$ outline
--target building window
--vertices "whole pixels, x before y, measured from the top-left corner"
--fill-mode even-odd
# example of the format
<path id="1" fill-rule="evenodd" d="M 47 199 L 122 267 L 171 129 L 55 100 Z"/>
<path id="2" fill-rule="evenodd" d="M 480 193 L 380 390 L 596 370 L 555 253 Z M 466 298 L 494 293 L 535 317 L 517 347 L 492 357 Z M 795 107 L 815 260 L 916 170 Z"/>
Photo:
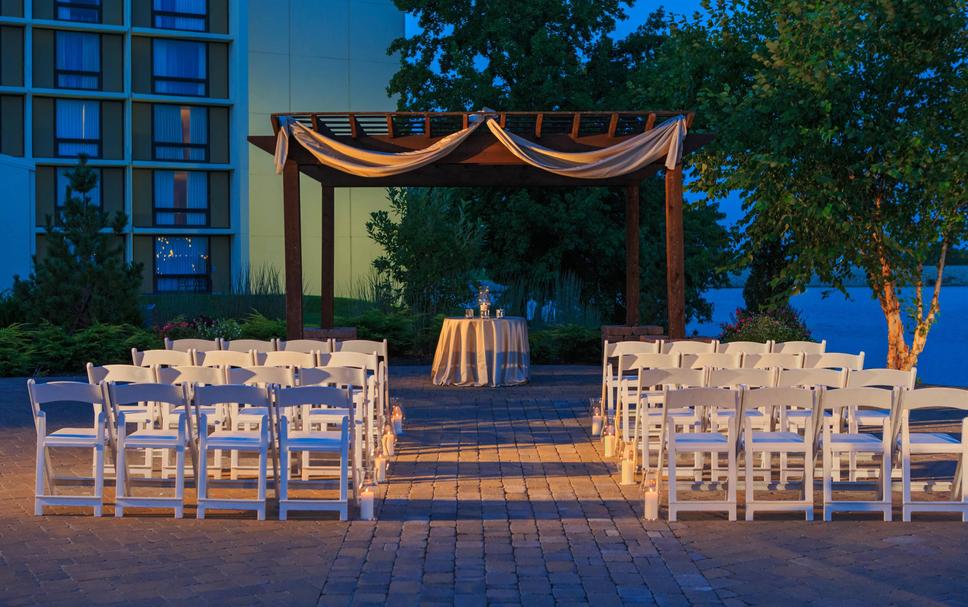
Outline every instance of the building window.
<path id="1" fill-rule="evenodd" d="M 178 40 L 157 39 L 153 41 L 153 93 L 195 96 L 207 96 L 207 45 L 201 42 Z"/>
<path id="2" fill-rule="evenodd" d="M 97 23 L 101 22 L 101 4 L 100 0 L 56 0 L 55 4 L 56 10 L 56 17 L 60 20 Z"/>
<path id="3" fill-rule="evenodd" d="M 210 292 L 209 255 L 209 240 L 205 237 L 187 237 L 157 236 L 154 241 L 154 291 L 159 292 Z"/>
<path id="4" fill-rule="evenodd" d="M 160 226 L 205 226 L 209 225 L 208 173 L 194 171 L 160 171 L 154 171 L 154 224 Z"/>
<path id="5" fill-rule="evenodd" d="M 64 99 L 57 99 L 55 103 L 56 121 L 56 134 L 55 139 L 56 155 L 60 157 L 76 157 L 82 154 L 92 157 L 101 157 L 100 105 L 99 101 Z"/>
<path id="6" fill-rule="evenodd" d="M 98 34 L 66 31 L 57 31 L 55 40 L 56 48 L 56 86 L 62 88 L 87 89 L 99 89 L 101 85 L 100 37 Z"/>
<path id="7" fill-rule="evenodd" d="M 153 0 L 153 26 L 157 28 L 196 31 L 208 31 L 207 0 Z"/>
<path id="8" fill-rule="evenodd" d="M 55 207 L 55 213 L 59 216 L 63 210 L 67 199 L 67 189 L 70 182 L 68 175 L 75 167 L 61 167 L 57 169 L 56 178 L 56 185 L 57 189 Z M 100 169 L 92 169 L 97 176 L 97 180 L 96 184 L 87 194 L 92 205 L 103 206 L 103 202 L 101 190 L 101 181 L 102 175 Z"/>
<path id="9" fill-rule="evenodd" d="M 153 139 L 154 159 L 159 160 L 206 162 L 208 154 L 208 116 L 207 109 L 203 107 L 168 105 L 159 104 L 154 106 L 153 123 Z"/>

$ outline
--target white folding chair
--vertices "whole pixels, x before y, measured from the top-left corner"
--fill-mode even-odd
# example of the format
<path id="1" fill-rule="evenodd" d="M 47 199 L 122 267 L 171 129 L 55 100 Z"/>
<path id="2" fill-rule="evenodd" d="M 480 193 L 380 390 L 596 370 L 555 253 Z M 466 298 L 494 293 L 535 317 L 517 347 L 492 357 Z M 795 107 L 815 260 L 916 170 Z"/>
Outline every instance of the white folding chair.
<path id="1" fill-rule="evenodd" d="M 190 338 L 173 340 L 166 338 L 164 339 L 165 349 L 181 351 L 187 352 L 192 350 L 205 351 L 221 350 L 222 339 L 200 339 Z"/>
<path id="2" fill-rule="evenodd" d="M 36 516 L 43 515 L 43 506 L 79 506 L 92 507 L 94 516 L 102 516 L 103 493 L 105 432 L 107 419 L 103 406 L 103 393 L 100 386 L 78 382 L 52 382 L 37 384 L 34 379 L 27 379 L 27 388 L 37 435 L 36 450 L 36 468 L 34 510 Z M 56 493 L 57 478 L 54 474 L 49 452 L 50 448 L 80 448 L 91 449 L 93 453 L 93 494 L 85 495 Z M 96 411 L 94 422 L 86 427 L 66 427 L 48 433 L 46 406 L 54 404 L 75 406 L 79 403 Z"/>
<path id="3" fill-rule="evenodd" d="M 151 383 L 141 384 L 117 384 L 110 381 L 107 385 L 107 401 L 116 414 L 118 437 L 116 459 L 117 480 L 116 484 L 115 517 L 123 517 L 125 508 L 131 507 L 148 508 L 173 508 L 175 518 L 183 518 L 185 450 L 191 442 L 190 422 L 185 387 L 168 384 Z M 175 493 L 174 497 L 136 496 L 130 493 L 126 476 L 127 449 L 175 451 Z M 179 411 L 176 429 L 163 428 L 157 429 L 152 428 L 137 430 L 129 434 L 126 430 L 124 406 L 130 406 L 141 402 L 158 403 Z"/>
<path id="4" fill-rule="evenodd" d="M 771 352 L 772 345 L 772 341 L 763 342 L 739 341 L 734 342 L 722 342 L 718 344 L 716 352 L 734 354 L 762 354 Z"/>
<path id="5" fill-rule="evenodd" d="M 196 350 L 192 350 L 193 362 L 194 366 L 225 367 L 244 367 L 251 366 L 256 364 L 254 351 L 241 352 L 222 350 L 212 350 L 206 351 Z"/>
<path id="6" fill-rule="evenodd" d="M 198 496 L 197 517 L 203 519 L 208 509 L 236 509 L 256 511 L 259 520 L 265 520 L 267 472 L 267 460 L 270 443 L 269 428 L 269 415 L 270 399 L 266 388 L 255 386 L 231 385 L 215 386 L 196 386 L 194 390 L 196 407 L 202 408 L 220 405 L 246 405 L 267 412 L 257 425 L 257 430 L 217 429 L 211 432 L 205 414 L 199 414 L 199 473 L 197 478 Z M 210 482 L 207 472 L 207 452 L 215 449 L 258 453 L 257 498 L 216 498 L 209 495 Z"/>
<path id="7" fill-rule="evenodd" d="M 294 351 L 275 351 L 273 352 L 266 352 L 256 353 L 256 365 L 272 367 L 289 367 L 295 369 L 302 367 L 313 367 L 316 363 L 316 353 L 306 353 Z"/>
<path id="8" fill-rule="evenodd" d="M 607 407 L 614 412 L 614 423 L 616 427 L 621 429 L 623 441 L 629 441 L 632 429 L 633 417 L 639 404 L 637 388 L 638 377 L 642 369 L 672 369 L 681 367 L 681 356 L 677 354 L 640 353 L 636 354 L 622 354 L 615 357 L 615 362 L 609 361 L 606 379 L 609 383 L 609 398 L 613 393 L 618 405 Z M 629 342 L 633 343 L 648 343 L 646 342 Z"/>
<path id="9" fill-rule="evenodd" d="M 376 374 L 380 392 L 378 400 L 381 409 L 379 414 L 380 424 L 384 423 L 386 417 L 389 412 L 389 361 L 388 356 L 389 350 L 388 341 L 385 339 L 381 341 L 357 339 L 353 340 L 334 341 L 333 353 L 354 352 L 364 354 L 377 354 L 378 366 L 372 370 Z"/>
<path id="10" fill-rule="evenodd" d="M 754 354 L 744 355 L 742 364 L 743 368 L 760 369 L 796 369 L 803 368 L 805 355 L 801 353 L 788 353 L 781 353 Z"/>
<path id="11" fill-rule="evenodd" d="M 223 338 L 220 350 L 243 352 L 255 351 L 261 353 L 275 351 L 277 348 L 277 339 L 268 340 L 248 339 L 224 340 Z"/>
<path id="12" fill-rule="evenodd" d="M 774 369 L 715 369 L 706 370 L 705 387 L 734 390 L 770 388 L 775 386 L 776 377 Z M 707 419 L 711 428 L 720 431 L 726 431 L 734 415 L 741 413 L 748 421 L 744 423 L 737 423 L 736 427 L 738 431 L 748 423 L 756 430 L 765 432 L 772 429 L 774 418 L 772 409 L 768 408 L 745 407 L 743 398 L 747 392 L 739 391 L 739 409 L 735 411 L 731 409 L 711 409 L 706 412 Z M 770 480 L 772 473 L 772 464 L 769 453 L 763 452 L 761 458 L 761 472 L 765 480 Z M 718 460 L 711 461 L 710 480 L 717 481 L 722 473 L 718 465 Z M 745 474 L 752 474 L 752 469 L 747 469 Z"/>
<path id="13" fill-rule="evenodd" d="M 889 388 L 897 391 L 914 389 L 916 385 L 917 369 L 913 367 L 910 371 L 882 368 L 874 368 L 855 371 L 849 371 L 847 379 L 847 387 L 878 387 Z M 879 411 L 866 410 L 856 412 L 856 420 L 861 426 L 872 425 L 881 425 L 884 413 Z M 897 419 L 900 412 L 896 409 L 891 414 Z M 900 427 L 895 425 L 895 439 Z M 896 407 L 899 400 L 895 399 Z"/>
<path id="14" fill-rule="evenodd" d="M 787 414 L 789 410 L 814 412 L 816 405 L 816 394 L 813 390 L 801 388 L 773 388 L 767 387 L 753 390 L 744 390 L 743 400 L 745 408 L 776 411 L 779 415 L 779 430 L 755 431 L 750 417 L 745 416 L 742 448 L 745 456 L 746 473 L 745 477 L 746 493 L 745 518 L 749 521 L 753 520 L 756 511 L 803 511 L 807 520 L 813 520 L 814 444 L 814 424 L 806 423 L 804 436 L 795 430 L 791 431 L 787 425 Z M 789 455 L 794 454 L 803 455 L 803 473 L 799 487 L 799 499 L 784 499 L 762 500 L 756 498 L 754 479 L 754 458 L 757 453 L 770 455 L 776 453 L 786 456 L 781 458 L 781 482 L 778 488 L 790 489 L 786 467 Z M 772 483 L 768 483 L 769 490 L 775 488 Z"/>
<path id="15" fill-rule="evenodd" d="M 846 387 L 848 374 L 847 370 L 843 369 L 782 369 L 778 372 L 776 384 L 777 388 L 804 388 L 819 392 L 826 389 L 838 389 Z M 815 407 L 812 411 L 802 410 L 789 406 L 786 411 L 785 428 L 805 433 L 808 426 L 812 426 L 815 444 L 815 453 L 821 435 L 820 426 L 820 414 L 819 407 Z M 828 412 L 824 415 L 827 423 L 835 423 L 833 430 L 841 432 L 844 420 L 833 420 Z M 780 457 L 781 473 L 781 482 L 785 482 L 786 455 L 781 453 Z M 835 478 L 839 481 L 839 466 L 835 470 Z"/>
<path id="16" fill-rule="evenodd" d="M 665 389 L 663 416 L 667 451 L 669 521 L 676 521 L 680 511 L 726 511 L 730 521 L 736 520 L 737 501 L 736 497 L 737 473 L 737 442 L 738 430 L 736 425 L 739 397 L 738 391 L 713 388 L 682 388 L 673 390 Z M 727 458 L 727 474 L 724 500 L 699 499 L 680 501 L 677 474 L 678 455 L 688 454 L 701 457 L 708 453 L 714 461 L 724 454 Z M 724 410 L 733 410 L 725 433 L 714 431 L 679 432 L 670 420 L 676 411 L 701 409 Z M 692 488 L 703 487 L 701 482 L 688 481 Z M 714 481 L 708 487 L 719 489 L 721 484 Z"/>
<path id="17" fill-rule="evenodd" d="M 332 340 L 296 339 L 298 340 L 277 340 L 277 351 L 312 353 L 320 352 L 329 353 L 333 351 Z"/>
<path id="18" fill-rule="evenodd" d="M 833 369 L 842 369 L 850 371 L 859 371 L 864 368 L 865 352 L 860 352 L 859 354 L 835 353 L 831 353 L 827 352 L 822 354 L 806 354 L 804 360 L 804 368 Z"/>
<path id="19" fill-rule="evenodd" d="M 374 379 L 367 376 L 366 370 L 347 367 L 316 367 L 299 369 L 297 378 L 300 386 L 322 386 L 343 389 L 350 395 L 354 409 L 353 422 L 351 426 L 354 464 L 352 470 L 355 487 L 359 486 L 362 480 L 364 437 L 370 437 L 366 445 L 367 460 L 372 470 L 375 446 L 372 442 L 373 432 L 368 431 L 364 423 L 372 417 L 373 400 L 370 395 L 375 385 Z M 316 419 L 325 420 L 328 413 L 324 410 L 318 411 L 308 404 L 302 408 L 301 416 L 304 429 L 311 430 L 320 423 Z M 309 480 L 314 468 L 311 463 L 309 452 L 304 452 L 301 466 L 302 480 Z"/>
<path id="20" fill-rule="evenodd" d="M 279 431 L 280 473 L 279 496 L 279 519 L 285 521 L 289 510 L 337 510 L 341 521 L 348 518 L 348 495 L 350 428 L 354 422 L 351 399 L 347 391 L 338 388 L 318 386 L 302 386 L 274 389 L 274 401 L 280 412 Z M 335 500 L 311 499 L 293 499 L 289 498 L 290 472 L 290 455 L 295 452 L 337 455 L 339 459 L 339 497 Z M 288 413 L 293 409 L 297 411 L 303 408 L 309 408 L 326 414 L 317 415 L 315 421 L 323 427 L 314 431 L 303 417 L 303 429 L 293 429 L 297 416 Z M 339 430 L 331 430 L 330 426 L 336 426 Z"/>
<path id="21" fill-rule="evenodd" d="M 374 385 L 368 392 L 373 404 L 372 412 L 368 412 L 368 417 L 365 424 L 368 435 L 367 441 L 369 445 L 375 440 L 379 440 L 386 421 L 386 403 L 382 400 L 385 392 L 381 380 L 379 357 L 374 353 L 343 352 L 317 353 L 316 367 L 347 367 L 365 369 L 368 374 L 368 378 L 374 379 Z"/>
<path id="22" fill-rule="evenodd" d="M 826 350 L 826 340 L 822 340 L 821 342 L 799 341 L 773 342 L 771 353 L 787 353 L 814 354 L 823 354 Z"/>
<path id="23" fill-rule="evenodd" d="M 295 386 L 295 374 L 294 369 L 287 367 L 273 367 L 254 366 L 226 368 L 226 384 L 249 386 L 258 386 L 268 388 L 274 385 L 284 387 L 290 387 Z M 254 431 L 259 429 L 260 425 L 270 413 L 269 409 L 255 406 L 241 406 L 237 403 L 228 405 L 229 419 L 229 428 L 242 431 L 248 430 Z M 230 479 L 234 480 L 238 479 L 239 472 L 243 470 L 257 470 L 256 466 L 240 464 L 239 451 L 233 450 L 230 454 Z M 269 432 L 270 440 L 275 438 L 274 428 L 270 427 Z M 269 446 L 274 449 L 274 442 Z"/>
<path id="24" fill-rule="evenodd" d="M 180 366 L 192 364 L 192 357 L 190 352 L 174 350 L 151 350 L 139 351 L 135 348 L 132 348 L 132 361 L 135 366 L 144 367 L 165 366 Z"/>
<path id="25" fill-rule="evenodd" d="M 634 441 L 641 454 L 643 469 L 647 475 L 651 469 L 651 452 L 654 447 L 657 452 L 656 469 L 662 471 L 661 446 L 664 436 L 664 424 L 668 422 L 673 423 L 678 427 L 699 429 L 702 421 L 701 412 L 695 409 L 683 409 L 675 411 L 670 417 L 665 414 L 664 399 L 666 387 L 682 388 L 691 387 L 700 387 L 705 385 L 705 374 L 703 370 L 675 368 L 667 369 L 657 369 L 646 366 L 634 367 L 637 376 L 634 382 L 624 381 L 622 402 L 627 404 L 625 425 L 634 424 Z M 696 466 L 697 481 L 701 472 L 702 460 L 697 457 Z M 634 420 L 630 418 L 634 407 Z"/>
<path id="26" fill-rule="evenodd" d="M 892 428 L 890 415 L 883 417 L 882 437 L 870 433 L 848 432 L 834 433 L 831 422 L 841 419 L 850 408 L 877 409 L 890 413 L 894 405 L 894 391 L 865 387 L 821 391 L 820 406 L 824 414 L 831 412 L 830 421 L 822 417 L 822 430 L 824 521 L 830 521 L 833 512 L 851 511 L 856 512 L 882 512 L 885 521 L 890 521 L 892 516 L 891 485 Z M 833 500 L 834 465 L 844 455 L 855 456 L 860 454 L 871 455 L 880 460 L 878 468 L 877 498 L 870 500 Z M 849 483 L 838 482 L 837 490 L 870 490 L 869 483 L 858 482 L 852 469 Z"/>
<path id="27" fill-rule="evenodd" d="M 963 522 L 968 522 L 968 497 L 965 490 L 968 486 L 968 418 L 968 390 L 955 388 L 923 388 L 915 390 L 904 390 L 900 393 L 901 429 L 900 443 L 902 466 L 902 521 L 909 522 L 913 512 L 956 512 L 961 514 Z M 926 482 L 918 489 L 929 494 L 948 489 L 950 493 L 947 501 L 915 500 L 912 494 L 914 487 L 911 465 L 912 455 L 948 456 L 958 460 L 955 476 L 952 483 Z M 963 416 L 959 436 L 943 432 L 913 432 L 911 426 L 910 413 L 926 409 L 953 409 Z"/>
<path id="28" fill-rule="evenodd" d="M 715 340 L 706 341 L 698 340 L 676 340 L 672 341 L 663 341 L 661 345 L 661 353 L 680 354 L 716 353 L 719 341 Z"/>
<path id="29" fill-rule="evenodd" d="M 86 368 L 88 380 L 90 384 L 121 383 L 155 383 L 155 370 L 151 368 L 120 364 L 97 366 L 87 362 Z M 120 407 L 125 413 L 126 423 L 135 424 L 139 430 L 153 428 L 159 417 L 158 409 L 151 401 Z M 110 448 L 115 449 L 117 437 L 116 432 L 117 422 L 112 409 L 108 408 L 104 410 L 108 421 L 108 434 L 107 438 Z M 137 466 L 129 466 L 129 471 L 134 470 L 150 478 L 153 467 L 153 450 L 146 449 L 144 462 Z M 114 458 L 104 464 L 105 474 L 114 474 Z M 94 406 L 95 418 L 102 410 L 102 405 L 99 403 Z"/>
<path id="30" fill-rule="evenodd" d="M 660 342 L 656 341 L 633 341 L 611 342 L 605 340 L 603 344 L 602 373 L 602 391 L 601 404 L 605 409 L 602 413 L 607 415 L 616 412 L 620 377 L 614 374 L 618 367 L 619 358 L 625 355 L 638 354 L 659 354 Z M 658 365 L 664 367 L 670 365 Z"/>
<path id="31" fill-rule="evenodd" d="M 195 385 L 223 385 L 225 381 L 225 371 L 220 367 L 189 366 L 161 367 L 156 368 L 156 382 L 181 386 L 186 390 L 186 396 L 190 401 L 194 398 L 193 390 Z M 226 426 L 229 418 L 227 405 L 219 405 L 203 408 L 200 412 L 206 415 L 207 422 L 215 428 L 222 428 Z M 179 412 L 171 407 L 161 406 L 161 429 L 176 429 L 179 421 Z M 170 460 L 170 451 L 166 451 L 166 456 L 163 460 L 162 477 L 167 478 L 174 470 L 174 463 Z M 222 467 L 222 455 L 221 450 L 215 450 L 214 466 L 217 479 Z M 198 419 L 196 416 L 194 427 L 197 434 Z M 198 439 L 196 434 L 193 439 Z"/>

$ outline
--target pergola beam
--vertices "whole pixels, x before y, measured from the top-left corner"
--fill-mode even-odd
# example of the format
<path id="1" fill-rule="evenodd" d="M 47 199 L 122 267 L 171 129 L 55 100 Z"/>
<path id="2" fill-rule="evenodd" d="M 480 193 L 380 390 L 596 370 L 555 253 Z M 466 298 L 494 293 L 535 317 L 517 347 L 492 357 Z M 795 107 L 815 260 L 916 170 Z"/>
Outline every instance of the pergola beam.
<path id="1" fill-rule="evenodd" d="M 301 247 L 300 168 L 294 161 L 286 161 L 283 171 L 283 206 L 284 240 L 285 290 L 286 318 L 286 339 L 300 339 L 303 335 L 303 313 L 302 290 L 303 283 Z"/>

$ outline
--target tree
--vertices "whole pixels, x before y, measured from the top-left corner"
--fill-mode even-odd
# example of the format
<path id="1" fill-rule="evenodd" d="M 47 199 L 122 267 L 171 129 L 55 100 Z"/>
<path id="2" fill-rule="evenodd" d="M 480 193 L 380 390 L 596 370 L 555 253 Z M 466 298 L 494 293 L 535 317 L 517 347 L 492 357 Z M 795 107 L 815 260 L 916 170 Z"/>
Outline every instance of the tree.
<path id="1" fill-rule="evenodd" d="M 142 280 L 142 264 L 124 262 L 122 233 L 127 220 L 122 212 L 112 218 L 98 206 L 91 204 L 90 192 L 97 184 L 98 174 L 88 166 L 86 158 L 82 157 L 76 166 L 67 173 L 68 182 L 63 210 L 55 217 L 46 217 L 45 254 L 34 256 L 34 269 L 27 281 L 15 276 L 12 296 L 30 321 L 47 321 L 73 331 L 98 323 L 140 323 L 141 316 L 138 304 L 138 293 Z"/>
<path id="2" fill-rule="evenodd" d="M 508 110 L 604 110 L 637 107 L 630 99 L 629 75 L 653 59 L 667 33 L 665 13 L 656 12 L 635 32 L 619 42 L 612 37 L 616 21 L 623 19 L 628 0 L 537 0 L 525 3 L 509 0 L 481 3 L 470 0 L 442 3 L 425 0 L 395 0 L 398 8 L 418 15 L 421 30 L 414 37 L 395 40 L 389 51 L 400 53 L 401 65 L 387 90 L 397 95 L 400 110 L 472 110 L 487 107 Z M 579 278 L 585 301 L 596 307 L 603 318 L 621 318 L 624 283 L 624 193 L 604 189 L 488 188 L 461 191 L 467 213 L 483 227 L 486 245 L 481 252 L 487 273 L 497 281 L 548 284 L 563 274 Z M 714 204 L 704 202 L 685 205 L 687 312 L 694 317 L 708 318 L 711 307 L 702 298 L 702 291 L 721 282 L 727 242 L 725 231 L 716 223 L 721 218 Z M 665 258 L 663 223 L 661 180 L 651 179 L 642 184 L 641 317 L 657 321 L 666 317 Z"/>
<path id="3" fill-rule="evenodd" d="M 800 289 L 815 275 L 842 290 L 845 280 L 856 268 L 864 273 L 887 321 L 888 367 L 910 369 L 916 362 L 938 313 L 947 250 L 968 236 L 968 198 L 965 191 L 966 61 L 966 7 L 963 0 L 926 3 L 916 0 L 858 0 L 834 2 L 791 0 L 751 0 L 707 4 L 707 20 L 681 20 L 659 66 L 678 62 L 677 76 L 696 92 L 699 114 L 718 133 L 715 142 L 701 151 L 695 162 L 701 178 L 697 187 L 715 197 L 736 189 L 742 194 L 747 215 L 740 242 L 748 252 L 774 242 L 783 249 L 788 260 L 777 279 Z M 933 284 L 925 285 L 924 267 L 937 267 Z"/>

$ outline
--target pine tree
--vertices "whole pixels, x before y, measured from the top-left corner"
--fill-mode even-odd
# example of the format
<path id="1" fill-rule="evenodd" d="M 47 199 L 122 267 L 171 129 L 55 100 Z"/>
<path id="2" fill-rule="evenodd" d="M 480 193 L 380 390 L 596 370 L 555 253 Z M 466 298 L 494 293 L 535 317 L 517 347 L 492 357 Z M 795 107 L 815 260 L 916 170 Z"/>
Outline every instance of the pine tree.
<path id="1" fill-rule="evenodd" d="M 34 256 L 34 269 L 27 281 L 16 277 L 12 293 L 29 320 L 33 322 L 47 321 L 73 331 L 98 323 L 141 323 L 141 316 L 138 301 L 138 294 L 142 279 L 142 264 L 125 262 L 122 233 L 128 219 L 121 211 L 112 216 L 91 202 L 91 190 L 97 186 L 98 174 L 88 165 L 86 157 L 81 157 L 77 165 L 67 172 L 68 184 L 63 208 L 56 217 L 46 216 L 45 254 Z"/>

